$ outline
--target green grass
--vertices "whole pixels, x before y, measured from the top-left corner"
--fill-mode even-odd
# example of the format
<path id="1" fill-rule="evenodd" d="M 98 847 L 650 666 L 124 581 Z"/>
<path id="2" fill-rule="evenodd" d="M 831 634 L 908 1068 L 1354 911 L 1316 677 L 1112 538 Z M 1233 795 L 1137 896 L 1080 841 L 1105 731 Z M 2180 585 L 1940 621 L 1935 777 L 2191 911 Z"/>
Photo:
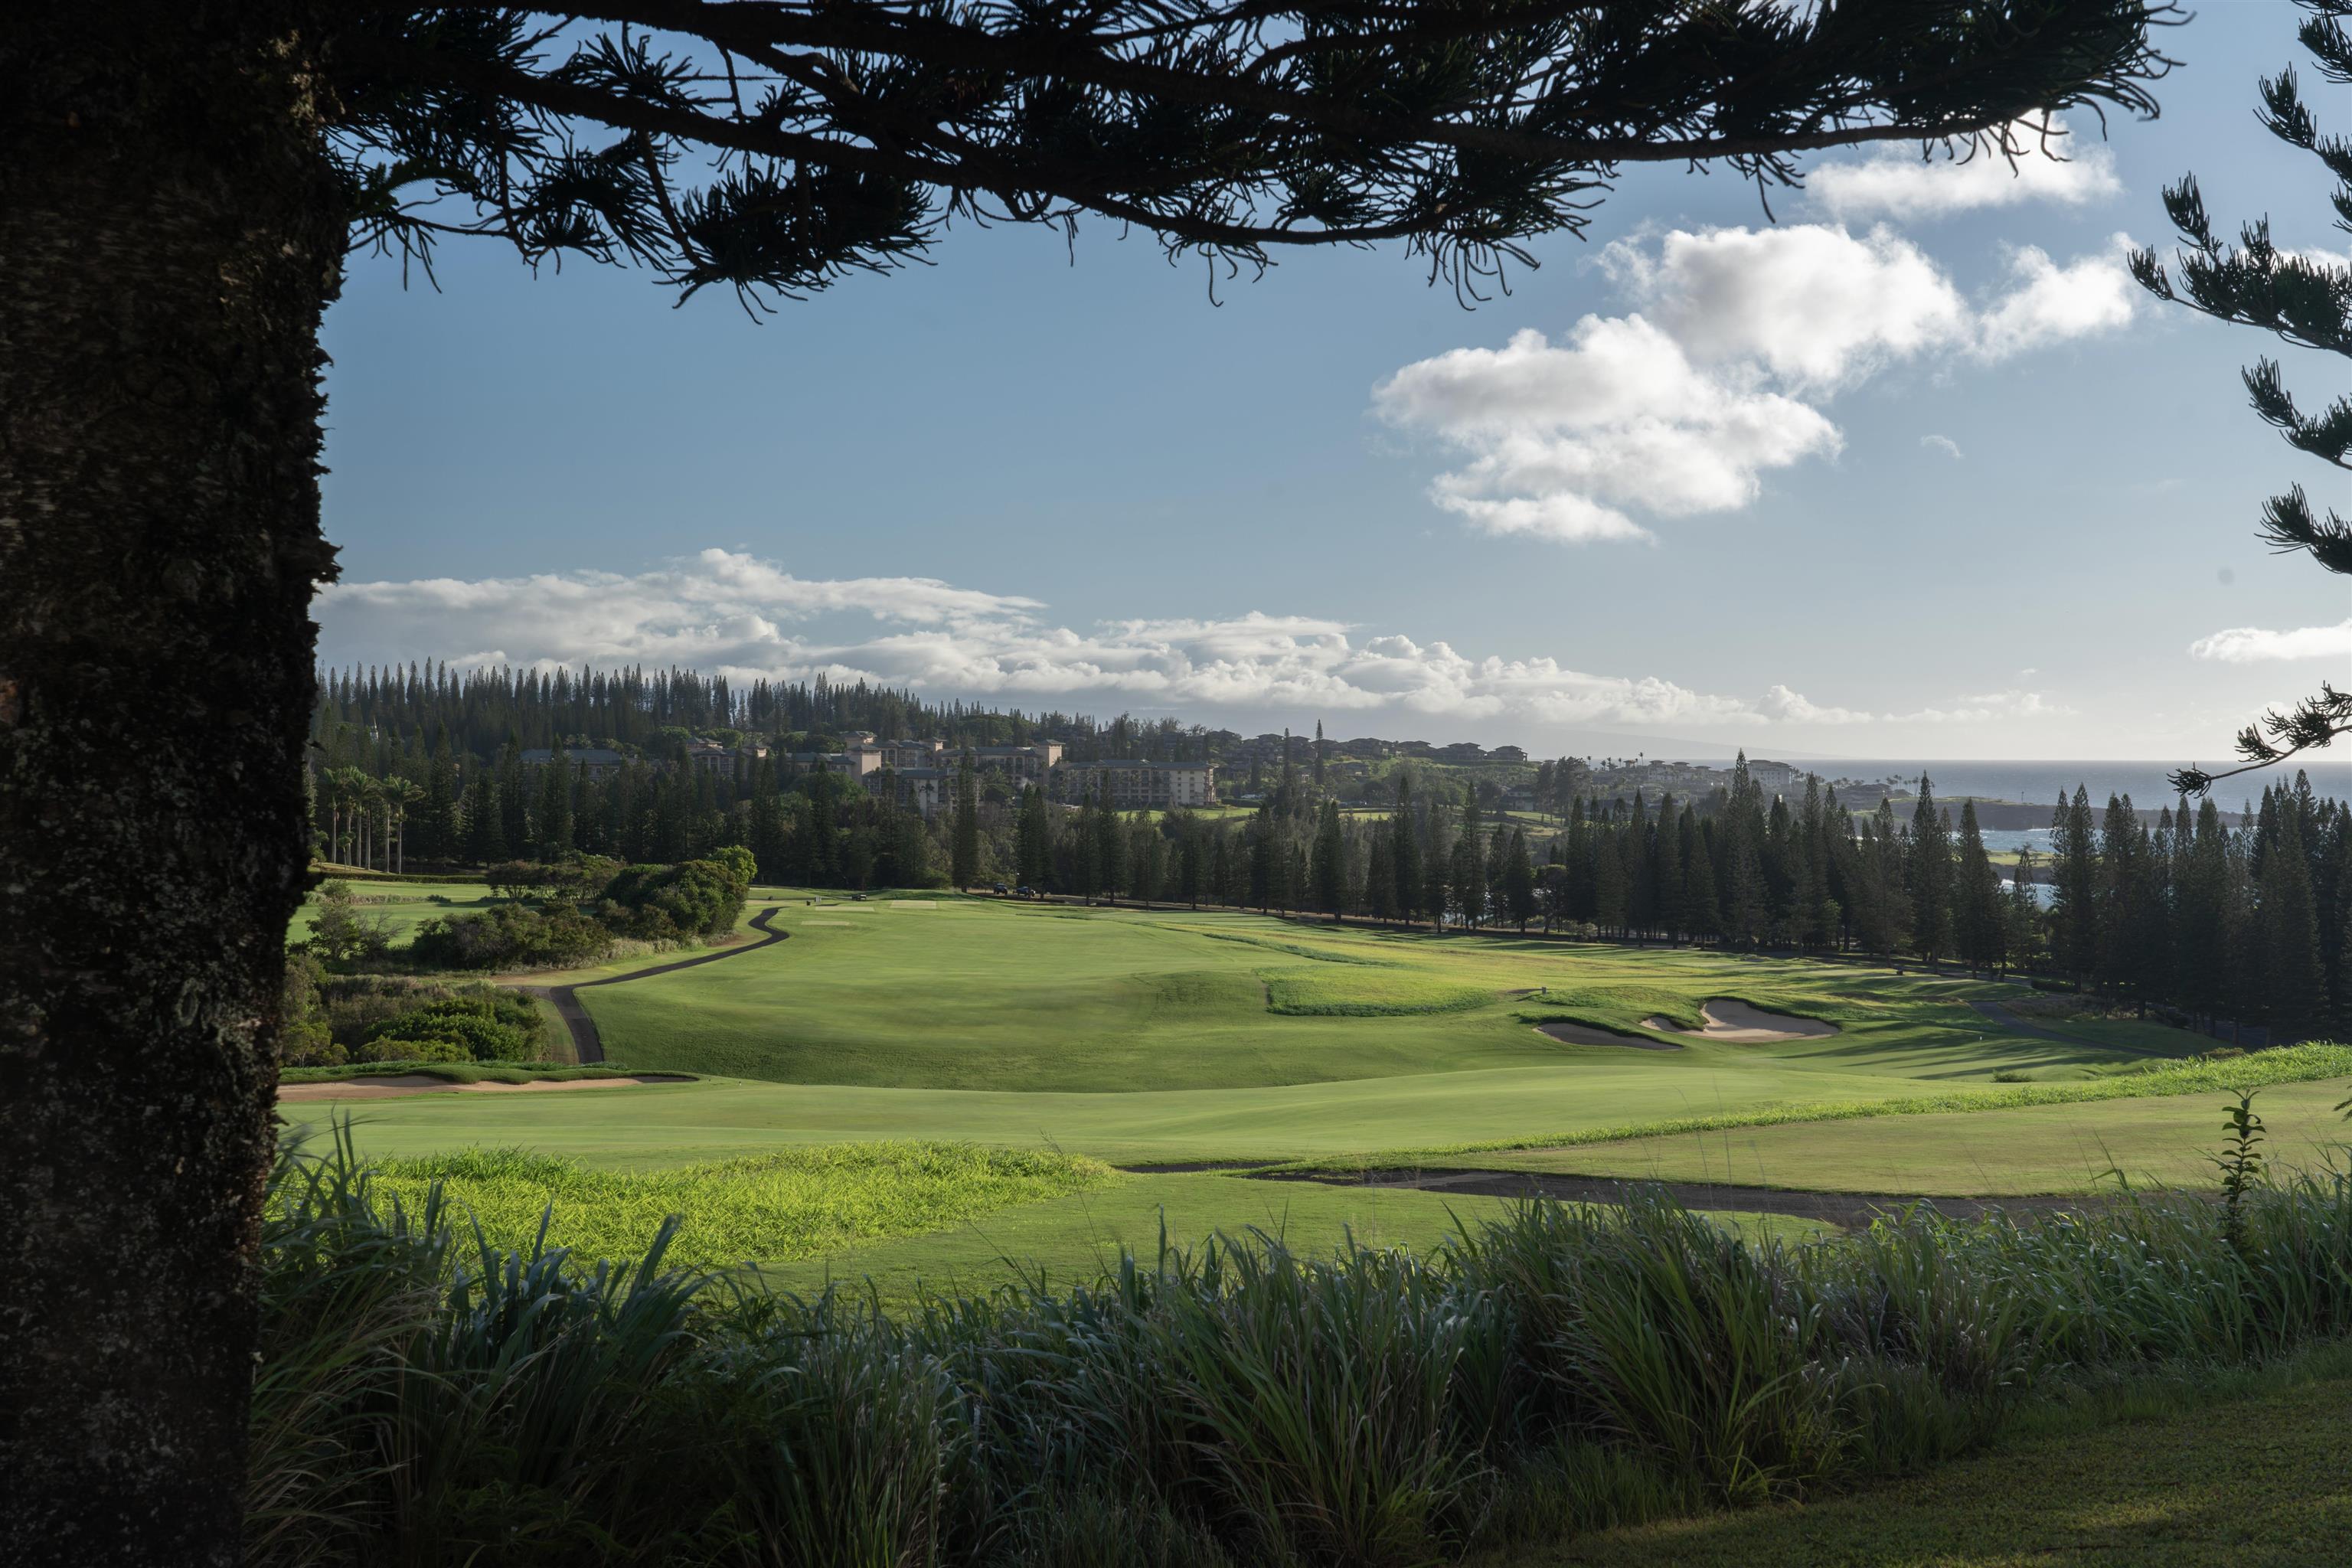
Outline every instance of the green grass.
<path id="1" fill-rule="evenodd" d="M 460 1084 L 486 1081 L 512 1084 L 537 1081 L 564 1081 L 631 1076 L 632 1069 L 613 1064 L 580 1066 L 564 1063 L 438 1063 L 394 1061 L 356 1063 L 330 1067 L 281 1068 L 280 1081 L 290 1085 L 356 1081 L 379 1077 L 418 1075 Z"/>
<path id="2" fill-rule="evenodd" d="M 1475 986 L 1454 984 L 1408 972 L 1385 971 L 1371 973 L 1319 967 L 1263 970 L 1269 1013 L 1292 1016 L 1379 1017 L 1461 1012 L 1487 1006 L 1496 1000 L 1495 994 Z"/>
<path id="3" fill-rule="evenodd" d="M 1650 1091 L 1648 1116 L 1667 1104 L 1885 1097 L 1931 1080 L 1989 1080 L 1994 1072 L 2085 1068 L 2126 1058 L 2097 1044 L 2032 1040 L 1997 1031 L 1965 1005 L 1969 998 L 2018 995 L 2012 986 L 1839 964 L 1749 961 L 1706 952 L 1309 926 L 1236 913 L 1023 908 L 992 900 L 945 899 L 930 908 L 782 902 L 775 924 L 793 939 L 736 961 L 583 994 L 612 1053 L 637 1064 L 810 1085 L 1085 1094 L 1248 1089 L 1569 1066 L 1608 1092 L 1636 1079 Z M 1775 1046 L 1697 1045 L 1628 1068 L 1538 1035 L 1517 998 L 1549 987 L 1542 1004 L 1624 1029 L 1660 1011 L 1696 1022 L 1699 1002 L 1720 994 L 1840 1023 L 1840 1036 Z M 2168 1030 L 2161 1046 L 2186 1055 L 2208 1042 Z M 1271 952 L 1317 961 L 1313 973 L 1265 962 Z M 1281 994 L 1269 1008 L 1265 984 L 1279 973 Z"/>
<path id="4" fill-rule="evenodd" d="M 416 1157 L 469 1146 L 525 1148 L 606 1173 L 640 1173 L 878 1139 L 1062 1151 L 1118 1163 L 1224 1160 L 1553 1169 L 1945 1194 L 2079 1190 L 2111 1122 L 2115 1160 L 2140 1179 L 2199 1181 L 2207 1095 L 2242 1082 L 2279 1081 L 2281 1153 L 2313 1136 L 2284 1079 L 2352 1079 L 2352 1051 L 2315 1047 L 2213 1065 L 2152 1064 L 2099 1045 L 2005 1035 L 1966 1005 L 2019 988 L 1850 964 L 1745 959 L 1702 952 L 1334 928 L 1233 913 L 1045 909 L 952 896 L 811 904 L 806 893 L 761 889 L 745 918 L 770 904 L 790 940 L 680 973 L 583 991 L 613 1060 L 702 1081 L 562 1096 L 426 1095 L 352 1106 L 360 1144 L 373 1156 Z M 1278 1203 L 1302 1226 L 1390 1227 L 1465 1199 L 1160 1176 L 992 1214 L 985 1226 L 947 1226 L 872 1258 L 821 1249 L 795 1264 L 903 1279 L 1029 1255 L 1066 1269 L 1096 1258 L 1104 1242 L 1153 1246 L 1162 1199 L 1180 1236 L 1265 1224 Z M 1839 1024 L 1836 1036 L 1759 1046 L 1691 1039 L 1673 1052 L 1563 1044 L 1534 1023 L 1562 1015 L 1631 1032 L 1654 1014 L 1696 1024 L 1702 1002 L 1721 995 Z M 656 953 L 539 982 L 619 975 L 668 961 Z M 2210 1042 L 2154 1026 L 2158 1049 L 2186 1056 Z M 333 1100 L 289 1105 L 289 1118 L 319 1128 L 335 1111 Z M 2056 1114 L 1984 1123 L 1980 1138 L 1960 1124 L 2042 1108 Z"/>
<path id="5" fill-rule="evenodd" d="M 874 1142 L 805 1148 L 740 1160 L 675 1166 L 650 1172 L 600 1170 L 556 1156 L 517 1149 L 468 1149 L 383 1163 L 377 1173 L 380 1185 L 414 1207 L 435 1183 L 499 1247 L 528 1249 L 548 1211 L 552 1236 L 585 1258 L 625 1259 L 642 1256 L 667 1215 L 684 1220 L 668 1256 L 674 1263 L 714 1267 L 817 1257 L 864 1242 L 952 1226 L 1013 1205 L 1117 1183 L 1118 1175 L 1100 1163 L 1055 1152 L 906 1142 Z"/>
<path id="6" fill-rule="evenodd" d="M 1869 1118 L 1710 1130 L 1557 1148 L 1432 1157 L 1428 1163 L 1677 1182 L 1700 1182 L 1881 1194 L 1971 1196 L 2115 1191 L 2116 1171 L 2133 1186 L 2209 1187 L 2216 1177 L 2210 1157 L 2219 1144 L 2226 1094 L 2219 1091 L 1914 1116 L 1895 1127 Z M 2310 1169 L 2345 1161 L 2352 1130 L 2334 1109 L 2348 1090 L 2342 1079 L 2275 1085 L 2258 1093 L 2254 1107 L 2268 1127 L 2265 1154 L 2273 1163 Z"/>
<path id="7" fill-rule="evenodd" d="M 932 1235 L 856 1246 L 766 1272 L 782 1288 L 809 1292 L 833 1281 L 871 1288 L 886 1305 L 904 1305 L 923 1293 L 982 1293 L 1017 1279 L 1055 1289 L 1093 1283 L 1129 1253 L 1148 1262 L 1156 1257 L 1163 1234 L 1172 1245 L 1191 1247 L 1211 1234 L 1264 1233 L 1305 1256 L 1332 1257 L 1350 1239 L 1360 1246 L 1427 1251 L 1467 1226 L 1500 1218 L 1514 1200 L 1394 1188 L 1373 1188 L 1259 1180 L 1219 1172 L 1135 1174 L 1110 1185 L 1008 1208 Z M 1824 1227 L 1776 1215 L 1725 1213 L 1713 1217 L 1745 1236 L 1798 1241 L 1826 1234 Z"/>
<path id="8" fill-rule="evenodd" d="M 1997 1452 L 1885 1487 L 1817 1502 L 1660 1522 L 1481 1560 L 1482 1568 L 2208 1568 L 2219 1563 L 2284 1568 L 2332 1568 L 2344 1562 L 2352 1525 L 2352 1383 L 2316 1381 L 2246 1400 L 2179 1405 L 2086 1432 L 2066 1430 L 2009 1442 Z"/>
<path id="9" fill-rule="evenodd" d="M 394 943 L 406 943 L 425 921 L 452 914 L 477 911 L 505 900 L 493 896 L 487 885 L 478 880 L 387 880 L 378 877 L 366 879 L 349 879 L 354 900 L 354 912 L 364 920 L 383 919 Z M 307 898 L 289 926 L 288 941 L 308 940 L 318 903 L 315 892 Z"/>

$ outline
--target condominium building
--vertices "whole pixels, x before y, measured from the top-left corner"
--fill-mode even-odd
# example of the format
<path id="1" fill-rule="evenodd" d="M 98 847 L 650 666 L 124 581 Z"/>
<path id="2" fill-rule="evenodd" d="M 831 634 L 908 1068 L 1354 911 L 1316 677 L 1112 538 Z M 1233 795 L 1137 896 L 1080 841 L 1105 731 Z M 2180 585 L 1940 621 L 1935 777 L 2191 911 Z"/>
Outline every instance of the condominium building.
<path id="1" fill-rule="evenodd" d="M 1056 794 L 1064 800 L 1075 802 L 1100 798 L 1107 785 L 1110 805 L 1120 810 L 1205 806 L 1215 802 L 1213 763 L 1155 763 L 1133 760 L 1106 760 L 1070 765 L 1055 773 Z"/>

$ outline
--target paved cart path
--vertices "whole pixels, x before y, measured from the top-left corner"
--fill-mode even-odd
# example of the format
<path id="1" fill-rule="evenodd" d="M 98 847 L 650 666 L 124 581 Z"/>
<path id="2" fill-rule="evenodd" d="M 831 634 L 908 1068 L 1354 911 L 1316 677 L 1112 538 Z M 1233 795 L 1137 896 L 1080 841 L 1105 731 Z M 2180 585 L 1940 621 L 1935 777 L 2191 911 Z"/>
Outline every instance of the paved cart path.
<path id="1" fill-rule="evenodd" d="M 751 926 L 761 933 L 761 940 L 611 977 L 569 984 L 548 986 L 517 984 L 508 987 L 521 994 L 545 999 L 554 1005 L 571 1035 L 578 1063 L 584 1065 L 604 1063 L 605 1058 L 597 1026 L 576 994 L 580 989 L 633 982 L 740 956 L 787 940 L 790 932 L 773 929 L 771 921 L 781 906 L 769 905 L 751 919 Z"/>

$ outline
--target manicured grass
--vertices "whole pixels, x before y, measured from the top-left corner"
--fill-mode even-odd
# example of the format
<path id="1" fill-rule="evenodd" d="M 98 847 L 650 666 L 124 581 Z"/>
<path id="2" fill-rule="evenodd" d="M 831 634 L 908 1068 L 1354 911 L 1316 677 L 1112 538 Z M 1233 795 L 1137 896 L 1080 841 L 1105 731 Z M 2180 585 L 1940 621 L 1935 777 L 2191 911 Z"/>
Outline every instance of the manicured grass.
<path id="1" fill-rule="evenodd" d="M 1891 1104 L 1930 1114 L 1983 1100 L 1990 1110 L 2168 1087 L 2157 1074 L 2079 1084 L 1956 1087 L 1949 1098 L 1901 1100 L 1908 1080 L 1808 1079 L 1793 1084 L 1768 1074 L 1719 1075 L 1686 1087 L 1646 1072 L 1635 1058 L 1661 1054 L 1591 1047 L 1570 1071 L 1553 1067 L 1379 1079 L 1263 1089 L 1102 1094 L 1051 1094 L 784 1085 L 724 1080 L 512 1100 L 486 1096 L 427 1096 L 373 1103 L 357 1114 L 359 1140 L 371 1153 L 410 1154 L 469 1144 L 528 1146 L 616 1167 L 645 1167 L 852 1139 L 902 1137 L 1032 1148 L 1045 1143 L 1118 1163 L 1299 1159 L 1353 1163 L 1499 1164 L 1490 1151 L 1612 1142 L 1630 1136 L 1801 1121 L 1817 1128 L 1867 1118 L 1866 1137 L 1900 1141 L 1917 1116 L 1873 1116 Z M 1803 1090 L 1843 1082 L 1848 1096 L 1806 1103 Z M 2182 1104 L 2194 1107 L 2221 1087 L 2184 1074 L 2195 1090 Z M 327 1107 L 303 1104 L 286 1113 L 324 1126 Z M 628 1066 L 657 1069 L 631 1053 Z"/>
<path id="2" fill-rule="evenodd" d="M 821 1256 L 865 1242 L 966 1223 L 1008 1206 L 1069 1194 L 1121 1180 L 1108 1165 L 1048 1151 L 1016 1152 L 962 1145 L 877 1142 L 799 1149 L 741 1160 L 675 1166 L 650 1172 L 600 1171 L 570 1160 L 517 1149 L 469 1149 L 384 1163 L 378 1169 L 378 1184 L 414 1207 L 437 1182 L 446 1200 L 460 1205 L 498 1247 L 529 1248 L 547 1213 L 550 1235 L 584 1258 L 631 1259 L 643 1255 L 667 1215 L 683 1220 L 668 1256 L 673 1263 L 724 1268 L 755 1260 L 785 1260 Z"/>
<path id="3" fill-rule="evenodd" d="M 1531 1027 L 1542 1009 L 1570 1010 L 1604 1025 L 1632 1028 L 1654 1012 L 1696 1022 L 1699 1002 L 1721 994 L 1840 1024 L 1839 1036 L 1769 1046 L 1696 1043 L 1633 1068 L 1664 1100 L 1829 1099 L 1890 1093 L 1899 1079 L 1989 1079 L 1996 1072 L 2083 1068 L 2124 1058 L 2097 1046 L 2005 1036 L 1964 1005 L 1969 997 L 2016 995 L 2015 987 L 1842 964 L 1750 961 L 1702 952 L 1308 926 L 1236 913 L 1023 908 L 992 900 L 941 899 L 929 908 L 784 901 L 774 921 L 792 940 L 730 963 L 583 994 L 611 1053 L 636 1064 L 808 1084 L 1035 1092 L 1235 1089 L 1563 1066 L 1620 1077 L 1590 1048 L 1564 1046 Z M 1723 1084 L 1762 1076 L 1774 1086 L 1756 1092 Z M 2170 1043 L 2184 1053 L 2207 1043 L 2180 1033 Z"/>
<path id="4" fill-rule="evenodd" d="M 492 894 L 487 884 L 478 881 L 417 881 L 351 879 L 356 914 L 364 919 L 383 918 L 394 943 L 405 944 L 425 921 L 452 914 L 477 911 L 503 901 Z M 306 940 L 310 933 L 317 900 L 315 893 L 307 898 L 289 926 L 288 941 Z"/>
<path id="5" fill-rule="evenodd" d="M 2246 1400 L 2181 1407 L 2158 1417 L 2016 1442 L 1988 1457 L 1955 1463 L 1897 1484 L 1806 1505 L 1648 1524 L 1484 1560 L 1481 1568 L 2194 1568 L 2231 1563 L 2281 1568 L 2334 1568 L 2344 1562 L 2352 1530 L 2352 1383 L 2326 1380 Z"/>
<path id="6" fill-rule="evenodd" d="M 582 1067 L 566 1063 L 436 1063 L 394 1061 L 357 1063 L 331 1067 L 281 1068 L 280 1081 L 290 1085 L 360 1081 L 373 1078 L 419 1075 L 460 1084 L 485 1081 L 506 1083 L 591 1079 L 630 1076 L 630 1068 L 611 1065 Z"/>
<path id="7" fill-rule="evenodd" d="M 1360 1246 L 1427 1251 L 1457 1232 L 1501 1216 L 1512 1200 L 1392 1188 L 1345 1187 L 1202 1173 L 1131 1175 L 1114 1184 L 1008 1209 L 930 1235 L 859 1246 L 764 1272 L 778 1287 L 810 1293 L 830 1281 L 872 1290 L 887 1305 L 903 1305 L 923 1293 L 982 1293 L 1018 1279 L 1058 1289 L 1092 1282 L 1117 1264 L 1122 1249 L 1149 1263 L 1158 1256 L 1163 1224 L 1170 1245 L 1191 1247 L 1211 1233 L 1263 1232 L 1304 1256 L 1330 1257 L 1351 1238 Z M 1745 1235 L 1801 1241 L 1826 1233 L 1819 1226 L 1780 1216 L 1727 1214 L 1714 1216 Z"/>
<path id="8" fill-rule="evenodd" d="M 2193 1094 L 1952 1113 L 1811 1121 L 1688 1132 L 1559 1148 L 1432 1156 L 1426 1163 L 1683 1182 L 1708 1182 L 1816 1190 L 1963 1196 L 2116 1191 L 2116 1170 L 2133 1186 L 2210 1187 L 2229 1094 L 2220 1090 Z M 2308 1168 L 2346 1162 L 2352 1128 L 2333 1108 L 2352 1091 L 2347 1077 L 2266 1088 L 2254 1100 L 2269 1135 L 2263 1150 L 2273 1164 Z"/>

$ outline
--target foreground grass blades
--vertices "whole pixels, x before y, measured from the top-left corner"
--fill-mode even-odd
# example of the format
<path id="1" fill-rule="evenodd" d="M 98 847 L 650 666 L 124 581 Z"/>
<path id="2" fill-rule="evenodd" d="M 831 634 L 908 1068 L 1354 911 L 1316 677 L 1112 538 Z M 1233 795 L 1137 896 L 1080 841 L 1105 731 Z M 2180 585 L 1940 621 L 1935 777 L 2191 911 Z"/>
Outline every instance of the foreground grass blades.
<path id="1" fill-rule="evenodd" d="M 1639 1195 L 1622 1210 L 1517 1206 L 1423 1258 L 1360 1250 L 1320 1260 L 1256 1239 L 1162 1251 L 1066 1290 L 1013 1288 L 886 1315 L 846 1293 L 781 1296 L 676 1270 L 665 1231 L 640 1265 L 582 1264 L 552 1228 L 514 1252 L 476 1242 L 438 1190 L 395 1204 L 342 1142 L 323 1156 L 286 1161 L 272 1188 L 255 1488 L 263 1563 L 615 1563 L 1234 1568 L 1245 1563 L 1412 1564 L 1719 1504 L 1831 1497 L 1861 1482 L 1942 1462 L 2079 1390 L 2275 1361 L 2352 1332 L 2352 1181 L 2306 1179 L 2251 1194 L 2231 1226 L 2210 1201 L 2161 1196 L 2029 1227 L 1898 1215 L 1862 1237 L 1801 1247 L 1744 1244 L 1706 1220 Z"/>

